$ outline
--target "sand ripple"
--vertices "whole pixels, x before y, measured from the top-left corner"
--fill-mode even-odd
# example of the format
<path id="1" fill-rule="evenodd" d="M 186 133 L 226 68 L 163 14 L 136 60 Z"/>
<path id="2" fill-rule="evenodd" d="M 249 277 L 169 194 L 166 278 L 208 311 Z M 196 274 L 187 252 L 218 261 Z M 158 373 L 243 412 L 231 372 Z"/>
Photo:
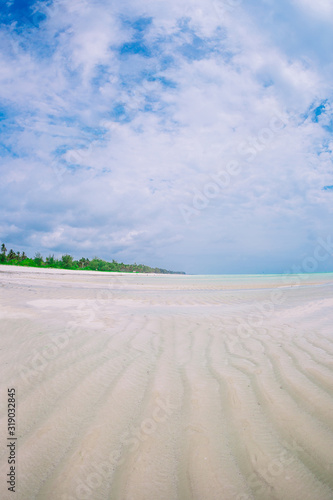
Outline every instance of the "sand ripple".
<path id="1" fill-rule="evenodd" d="M 20 500 L 268 500 L 333 500 L 333 275 L 311 275 L 298 282 L 281 277 L 239 277 L 145 276 L 98 273 L 28 270 L 1 266 L 1 284 L 1 429 L 6 429 L 7 415 L 5 395 L 8 387 L 13 386 L 17 392 L 18 477 L 16 498 Z M 7 461 L 6 432 L 0 432 L 0 493 L 4 500 L 13 498 L 6 485 Z"/>

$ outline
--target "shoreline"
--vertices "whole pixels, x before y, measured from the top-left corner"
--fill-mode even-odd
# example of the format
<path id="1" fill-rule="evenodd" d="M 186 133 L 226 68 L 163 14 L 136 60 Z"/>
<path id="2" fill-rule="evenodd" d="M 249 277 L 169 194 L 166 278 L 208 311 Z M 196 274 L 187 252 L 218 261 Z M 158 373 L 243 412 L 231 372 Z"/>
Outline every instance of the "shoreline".
<path id="1" fill-rule="evenodd" d="M 22 271 L 24 272 L 35 271 L 39 273 L 42 272 L 62 272 L 76 274 L 81 273 L 85 275 L 87 274 L 96 275 L 119 275 L 128 276 L 132 275 L 141 276 L 170 276 L 179 277 L 204 278 L 208 278 L 213 279 L 217 277 L 233 277 L 238 278 L 245 277 L 262 279 L 276 277 L 287 277 L 300 276 L 304 277 L 319 276 L 324 276 L 333 277 L 333 271 L 326 272 L 296 273 L 283 273 L 261 274 L 247 274 L 243 273 L 237 274 L 184 274 L 175 272 L 171 273 L 122 272 L 112 271 L 97 271 L 78 269 L 67 269 L 47 267 L 22 266 L 6 264 L 0 264 L 0 272 L 4 272 L 11 268 L 16 272 Z"/>

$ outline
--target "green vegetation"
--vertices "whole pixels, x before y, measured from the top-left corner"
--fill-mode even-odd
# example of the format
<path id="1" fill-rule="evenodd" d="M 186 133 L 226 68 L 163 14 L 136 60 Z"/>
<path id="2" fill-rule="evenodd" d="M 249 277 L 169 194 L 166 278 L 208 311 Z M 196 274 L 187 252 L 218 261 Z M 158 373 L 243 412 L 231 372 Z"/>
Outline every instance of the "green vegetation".
<path id="1" fill-rule="evenodd" d="M 77 270 L 91 270 L 96 271 L 150 273 L 177 274 L 186 274 L 183 272 L 175 272 L 157 268 L 153 268 L 140 264 L 136 264 L 131 265 L 117 262 L 113 259 L 111 263 L 95 257 L 91 260 L 82 257 L 80 260 L 74 260 L 72 256 L 67 254 L 63 255 L 60 260 L 54 258 L 54 255 L 50 255 L 44 259 L 38 251 L 33 259 L 27 257 L 25 252 L 14 252 L 11 248 L 7 255 L 6 244 L 1 244 L 0 264 L 47 268 L 53 268 Z"/>

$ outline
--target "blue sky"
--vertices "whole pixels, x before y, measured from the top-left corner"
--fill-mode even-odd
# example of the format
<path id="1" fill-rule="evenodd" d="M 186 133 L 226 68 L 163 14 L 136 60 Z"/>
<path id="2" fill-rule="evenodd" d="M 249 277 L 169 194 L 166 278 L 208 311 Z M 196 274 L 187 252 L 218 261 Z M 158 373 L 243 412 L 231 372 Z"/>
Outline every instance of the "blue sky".
<path id="1" fill-rule="evenodd" d="M 59 255 L 69 252 L 77 258 L 98 256 L 105 259 L 140 263 L 193 273 L 279 273 L 288 271 L 312 255 L 319 239 L 332 236 L 333 178 L 332 152 L 333 138 L 333 63 L 333 3 L 329 0 L 253 0 L 186 0 L 152 1 L 60 0 L 56 1 L 10 0 L 0 6 L 0 120 L 1 134 L 0 239 L 10 249 Z M 332 255 L 317 265 L 316 271 L 333 271 Z"/>

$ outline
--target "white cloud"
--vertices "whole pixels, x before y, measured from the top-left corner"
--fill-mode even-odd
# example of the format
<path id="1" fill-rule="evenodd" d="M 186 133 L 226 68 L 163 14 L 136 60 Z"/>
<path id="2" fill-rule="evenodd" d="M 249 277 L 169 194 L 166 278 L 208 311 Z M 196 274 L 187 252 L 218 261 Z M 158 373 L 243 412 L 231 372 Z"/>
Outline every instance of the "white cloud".
<path id="1" fill-rule="evenodd" d="M 111 5 L 107 2 L 69 1 L 62 0 L 49 10 L 47 19 L 39 29 L 26 33 L 9 28 L 3 32 L 0 56 L 3 67 L 0 82 L 7 122 L 5 137 L 7 152 L 2 174 L 2 192 L 3 214 L 9 222 L 1 228 L 1 239 L 48 253 L 52 250 L 112 258 L 129 259 L 166 267 L 202 272 L 236 271 L 235 255 L 244 255 L 244 266 L 240 271 L 282 270 L 277 262 L 296 260 L 300 248 L 308 249 L 314 237 L 329 231 L 331 214 L 331 193 L 322 191 L 323 186 L 332 184 L 332 149 L 329 145 L 332 97 L 325 79 L 325 71 L 302 56 L 291 58 L 258 27 L 241 5 L 206 4 L 203 0 L 176 2 L 129 2 Z M 206 185 L 233 160 L 238 162 L 240 170 L 187 225 L 180 210 L 182 204 L 192 208 L 194 197 L 203 193 Z M 325 111 L 316 120 L 313 109 L 326 100 Z M 144 17 L 152 19 L 145 29 L 133 23 Z M 129 53 L 121 55 L 120 50 L 124 43 L 131 44 Z M 284 118 L 285 125 L 276 127 L 275 116 Z M 253 264 L 245 257 L 247 247 Z M 266 252 L 272 253 L 272 268 Z"/>
<path id="2" fill-rule="evenodd" d="M 325 20 L 331 20 L 333 23 L 333 5 L 331 0 L 317 0 L 314 2 L 311 0 L 293 0 L 295 4 L 296 4 L 303 9 L 309 14 L 313 14 L 317 15 Z"/>

